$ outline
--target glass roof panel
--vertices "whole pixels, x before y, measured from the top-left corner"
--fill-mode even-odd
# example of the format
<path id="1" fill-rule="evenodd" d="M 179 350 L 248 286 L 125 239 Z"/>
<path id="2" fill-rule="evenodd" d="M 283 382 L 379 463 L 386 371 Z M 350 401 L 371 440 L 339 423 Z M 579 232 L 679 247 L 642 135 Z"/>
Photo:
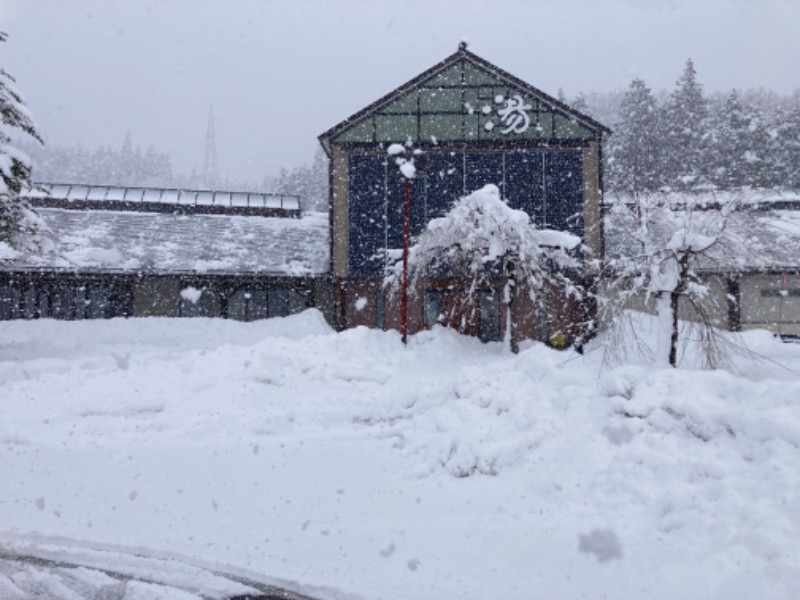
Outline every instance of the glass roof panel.
<path id="1" fill-rule="evenodd" d="M 161 199 L 161 203 L 178 204 L 178 194 L 179 194 L 178 190 L 164 190 Z"/>
<path id="2" fill-rule="evenodd" d="M 299 198 L 295 197 L 283 197 L 283 208 L 290 209 L 299 210 Z"/>
<path id="3" fill-rule="evenodd" d="M 55 199 L 67 199 L 70 186 L 66 185 L 54 185 L 50 187 L 50 192 L 49 196 Z"/>
<path id="4" fill-rule="evenodd" d="M 266 201 L 265 200 L 265 194 L 249 194 L 249 206 L 261 208 L 265 206 Z"/>
<path id="5" fill-rule="evenodd" d="M 237 192 L 232 194 L 231 199 L 231 206 L 238 207 L 244 207 L 248 206 L 248 193 L 243 193 Z"/>
<path id="6" fill-rule="evenodd" d="M 146 202 L 160 202 L 161 198 L 161 190 L 153 189 L 145 189 L 143 199 Z"/>
<path id="7" fill-rule="evenodd" d="M 212 205 L 214 202 L 213 192 L 207 191 L 201 191 L 196 193 L 195 203 L 198 205 Z"/>
<path id="8" fill-rule="evenodd" d="M 120 201 L 124 199 L 125 192 L 125 188 L 111 187 L 107 189 L 106 200 L 111 200 Z"/>
<path id="9" fill-rule="evenodd" d="M 196 203 L 196 198 L 197 194 L 195 191 L 179 190 L 178 193 L 178 203 L 186 205 L 187 204 L 192 205 Z"/>
<path id="10" fill-rule="evenodd" d="M 89 186 L 72 186 L 69 192 L 69 199 L 74 200 L 78 200 L 86 198 L 89 192 Z"/>
<path id="11" fill-rule="evenodd" d="M 136 202 L 141 201 L 144 191 L 142 188 L 127 188 L 125 195 L 125 201 L 132 201 Z"/>
<path id="12" fill-rule="evenodd" d="M 88 190 L 87 197 L 86 195 L 87 200 L 105 200 L 108 189 L 107 187 L 93 186 Z"/>

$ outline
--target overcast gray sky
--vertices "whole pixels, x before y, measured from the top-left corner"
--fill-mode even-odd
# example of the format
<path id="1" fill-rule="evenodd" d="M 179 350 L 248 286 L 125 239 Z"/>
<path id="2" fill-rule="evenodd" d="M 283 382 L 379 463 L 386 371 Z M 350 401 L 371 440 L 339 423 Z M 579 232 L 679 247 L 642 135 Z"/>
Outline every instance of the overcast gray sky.
<path id="1" fill-rule="evenodd" d="M 637 75 L 655 89 L 672 89 L 688 57 L 692 58 L 707 92 L 763 87 L 787 94 L 800 87 L 800 0 L 79 0 L 0 0 L 0 28 L 9 34 L 8 42 L 0 46 L 0 65 L 15 76 L 46 139 L 54 145 L 82 144 L 90 149 L 106 144 L 119 148 L 127 131 L 139 146 L 153 145 L 171 154 L 177 173 L 201 168 L 208 111 L 214 105 L 220 171 L 235 180 L 261 181 L 265 175 L 311 160 L 319 134 L 454 52 L 463 37 L 472 51 L 553 96 L 561 87 L 569 98 L 581 92 L 621 90 Z"/>

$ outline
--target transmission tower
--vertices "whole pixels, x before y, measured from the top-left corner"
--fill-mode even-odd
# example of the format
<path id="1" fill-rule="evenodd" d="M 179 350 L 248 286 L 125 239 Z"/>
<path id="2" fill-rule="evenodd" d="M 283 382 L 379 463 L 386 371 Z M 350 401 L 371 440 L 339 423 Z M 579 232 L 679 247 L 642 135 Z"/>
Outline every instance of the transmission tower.
<path id="1" fill-rule="evenodd" d="M 203 185 L 209 189 L 215 189 L 219 181 L 215 136 L 215 127 L 213 111 L 213 105 L 210 107 L 207 126 L 203 167 L 201 175 Z"/>

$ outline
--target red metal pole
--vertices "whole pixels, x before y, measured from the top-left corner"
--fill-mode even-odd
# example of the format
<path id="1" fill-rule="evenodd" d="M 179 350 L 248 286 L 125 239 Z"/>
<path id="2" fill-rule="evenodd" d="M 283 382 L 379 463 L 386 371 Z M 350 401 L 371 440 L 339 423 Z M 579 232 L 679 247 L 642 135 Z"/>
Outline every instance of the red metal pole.
<path id="1" fill-rule="evenodd" d="M 403 235 L 403 268 L 401 286 L 402 290 L 401 297 L 401 317 L 400 330 L 402 337 L 402 342 L 407 345 L 407 308 L 408 300 L 407 279 L 408 263 L 409 241 L 410 217 L 410 180 L 406 179 L 405 186 L 404 220 Z"/>

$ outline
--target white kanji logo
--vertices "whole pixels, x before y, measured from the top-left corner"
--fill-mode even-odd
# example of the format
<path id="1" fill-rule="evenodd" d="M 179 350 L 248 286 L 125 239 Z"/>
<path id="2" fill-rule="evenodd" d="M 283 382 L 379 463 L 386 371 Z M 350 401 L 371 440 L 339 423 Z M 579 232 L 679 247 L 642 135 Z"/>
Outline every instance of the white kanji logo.
<path id="1" fill-rule="evenodd" d="M 530 118 L 527 112 L 533 107 L 529 104 L 525 104 L 520 94 L 512 97 L 505 99 L 505 107 L 497 110 L 497 113 L 500 117 L 502 124 L 507 127 L 501 131 L 504 135 L 511 132 L 523 134 L 530 126 Z M 495 99 L 498 103 L 503 101 L 502 96 L 499 96 Z"/>

